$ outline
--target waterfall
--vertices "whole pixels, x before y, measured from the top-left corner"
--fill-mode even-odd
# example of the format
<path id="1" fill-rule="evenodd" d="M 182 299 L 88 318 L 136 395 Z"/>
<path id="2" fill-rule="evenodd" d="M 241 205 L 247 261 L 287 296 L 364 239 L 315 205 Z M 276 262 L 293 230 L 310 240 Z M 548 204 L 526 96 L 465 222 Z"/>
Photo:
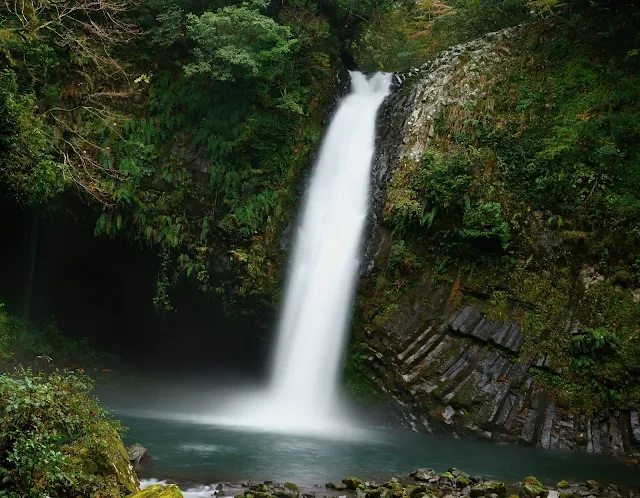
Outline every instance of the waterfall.
<path id="1" fill-rule="evenodd" d="M 362 238 L 368 210 L 372 160 L 375 148 L 377 110 L 389 92 L 392 74 L 378 73 L 368 77 L 358 72 L 351 72 L 351 92 L 341 101 L 324 138 L 318 160 L 313 169 L 299 220 L 274 353 L 271 380 L 267 388 L 256 391 L 240 388 L 217 396 L 212 407 L 205 407 L 206 413 L 172 413 L 173 418 L 226 426 L 248 428 L 254 430 L 329 435 L 344 434 L 343 429 L 348 429 L 350 437 L 362 432 L 341 413 L 339 400 L 340 371 L 348 335 L 348 321 L 361 258 Z"/>
<path id="2" fill-rule="evenodd" d="M 318 161 L 314 168 L 297 231 L 273 362 L 273 375 L 267 398 L 274 406 L 287 407 L 276 415 L 281 421 L 294 426 L 305 425 L 314 426 L 329 418 L 335 407 L 345 344 L 348 338 L 348 322 L 361 255 L 362 236 L 368 209 L 372 159 L 374 153 L 377 110 L 387 95 L 391 80 L 391 74 L 378 73 L 368 78 L 360 72 L 351 72 L 351 91 L 341 102 L 331 122 L 323 142 Z"/>

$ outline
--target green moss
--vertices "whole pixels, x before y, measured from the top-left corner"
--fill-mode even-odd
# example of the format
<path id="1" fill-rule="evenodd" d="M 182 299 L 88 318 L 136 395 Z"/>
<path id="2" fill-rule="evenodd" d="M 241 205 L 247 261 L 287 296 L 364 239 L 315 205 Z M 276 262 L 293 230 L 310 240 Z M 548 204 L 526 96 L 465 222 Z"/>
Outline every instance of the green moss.
<path id="1" fill-rule="evenodd" d="M 549 490 L 541 484 L 539 480 L 534 477 L 530 476 L 525 478 L 522 486 L 520 492 L 520 496 L 523 498 L 534 498 L 538 497 L 542 498 L 546 498 L 549 494 Z"/>
<path id="2" fill-rule="evenodd" d="M 453 480 L 454 478 L 453 474 L 452 474 L 449 472 L 444 472 L 441 476 L 442 478 L 449 479 Z"/>
<path id="3" fill-rule="evenodd" d="M 128 498 L 184 498 L 179 488 L 175 485 L 171 484 L 167 485 L 159 484 L 155 484 L 135 493 L 128 495 Z"/>
<path id="4" fill-rule="evenodd" d="M 490 320 L 498 322 L 503 322 L 509 319 L 510 313 L 510 301 L 508 292 L 504 291 L 494 291 L 491 295 L 491 297 L 487 305 L 482 310 L 483 315 Z"/>
<path id="5" fill-rule="evenodd" d="M 348 477 L 343 479 L 342 478 L 342 483 L 346 485 L 348 490 L 354 490 L 362 486 L 363 488 L 364 484 L 363 481 L 355 477 Z"/>
<path id="6" fill-rule="evenodd" d="M 461 476 L 457 478 L 457 483 L 460 487 L 464 487 L 469 486 L 472 482 L 470 479 L 463 476 Z"/>
<path id="7" fill-rule="evenodd" d="M 506 488 L 504 482 L 492 481 L 484 481 L 486 482 L 478 483 L 471 487 L 470 496 L 473 498 L 484 496 L 491 494 L 496 494 L 500 497 L 506 497 Z"/>
<path id="8" fill-rule="evenodd" d="M 566 489 L 570 487 L 569 481 L 563 480 L 559 482 L 556 487 L 559 489 Z"/>

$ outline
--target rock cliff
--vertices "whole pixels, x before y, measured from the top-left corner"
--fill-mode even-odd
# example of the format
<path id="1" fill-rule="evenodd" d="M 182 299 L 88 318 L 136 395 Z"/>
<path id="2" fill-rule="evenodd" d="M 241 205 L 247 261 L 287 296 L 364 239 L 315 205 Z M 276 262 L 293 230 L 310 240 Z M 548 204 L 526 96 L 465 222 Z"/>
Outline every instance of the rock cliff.
<path id="1" fill-rule="evenodd" d="M 554 389 L 554 383 L 564 382 L 567 369 L 566 344 L 605 314 L 598 306 L 598 287 L 605 279 L 592 269 L 565 264 L 575 247 L 554 240 L 554 234 L 532 214 L 527 222 L 527 234 L 535 234 L 534 250 L 521 267 L 526 269 L 532 260 L 535 267 L 505 279 L 489 278 L 479 283 L 450 268 L 446 279 L 438 279 L 432 269 L 412 270 L 419 275 L 396 280 L 394 299 L 380 298 L 382 284 L 376 282 L 376 272 L 383 272 L 394 236 L 383 220 L 388 186 L 399 169 L 412 171 L 406 165 L 419 164 L 438 132 L 443 111 L 479 104 L 492 108 L 494 74 L 521 60 L 522 43 L 511 42 L 531 35 L 530 28 L 518 27 L 491 34 L 443 53 L 421 68 L 396 76 L 395 90 L 382 107 L 379 119 L 379 141 L 373 176 L 372 235 L 366 258 L 367 273 L 360 294 L 360 305 L 364 312 L 363 339 L 368 343 L 370 363 L 379 387 L 392 398 L 401 425 L 419 431 L 451 430 L 459 436 L 481 437 L 502 441 L 514 441 L 550 449 L 565 449 L 622 456 L 640 448 L 640 425 L 636 409 L 615 410 L 603 405 L 594 410 L 578 410 L 564 399 L 562 389 Z M 619 300 L 638 303 L 635 294 L 615 288 Z M 496 306 L 496 295 L 502 302 Z"/>

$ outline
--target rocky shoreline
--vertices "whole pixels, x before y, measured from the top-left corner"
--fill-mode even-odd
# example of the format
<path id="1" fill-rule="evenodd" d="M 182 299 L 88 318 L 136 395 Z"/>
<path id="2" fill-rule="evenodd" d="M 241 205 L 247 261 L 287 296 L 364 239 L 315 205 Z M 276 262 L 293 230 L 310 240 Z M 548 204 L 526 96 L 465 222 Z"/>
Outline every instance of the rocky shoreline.
<path id="1" fill-rule="evenodd" d="M 268 481 L 258 483 L 246 482 L 237 484 L 229 483 L 189 488 L 170 481 L 149 481 L 143 490 L 130 496 L 130 498 L 192 498 L 200 497 L 237 498 L 508 498 L 636 498 L 640 496 L 638 490 L 620 487 L 614 484 L 601 484 L 593 480 L 577 483 L 570 483 L 564 480 L 552 486 L 543 484 L 533 476 L 524 477 L 521 482 L 507 483 L 469 474 L 459 469 L 452 468 L 440 474 L 431 469 L 421 467 L 402 479 L 394 477 L 385 482 L 364 481 L 356 477 L 348 477 L 339 482 L 329 482 L 324 487 L 317 485 L 310 487 L 299 486 L 291 482 L 279 483 Z M 183 494 L 181 487 L 188 489 Z"/>

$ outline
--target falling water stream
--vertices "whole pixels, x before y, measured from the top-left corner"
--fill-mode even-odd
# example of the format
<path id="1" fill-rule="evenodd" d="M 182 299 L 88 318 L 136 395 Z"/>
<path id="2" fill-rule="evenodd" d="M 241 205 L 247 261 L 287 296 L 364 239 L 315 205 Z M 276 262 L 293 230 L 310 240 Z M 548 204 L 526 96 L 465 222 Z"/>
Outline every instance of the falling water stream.
<path id="1" fill-rule="evenodd" d="M 273 363 L 273 377 L 266 400 L 277 406 L 287 405 L 287 425 L 316 427 L 326 421 L 336 411 L 337 389 L 349 315 L 359 265 L 363 230 L 368 209 L 371 166 L 375 146 L 376 120 L 377 110 L 389 92 L 391 74 L 378 73 L 368 78 L 360 72 L 351 72 L 351 93 L 341 102 L 326 134 L 310 185 L 297 234 Z"/>

